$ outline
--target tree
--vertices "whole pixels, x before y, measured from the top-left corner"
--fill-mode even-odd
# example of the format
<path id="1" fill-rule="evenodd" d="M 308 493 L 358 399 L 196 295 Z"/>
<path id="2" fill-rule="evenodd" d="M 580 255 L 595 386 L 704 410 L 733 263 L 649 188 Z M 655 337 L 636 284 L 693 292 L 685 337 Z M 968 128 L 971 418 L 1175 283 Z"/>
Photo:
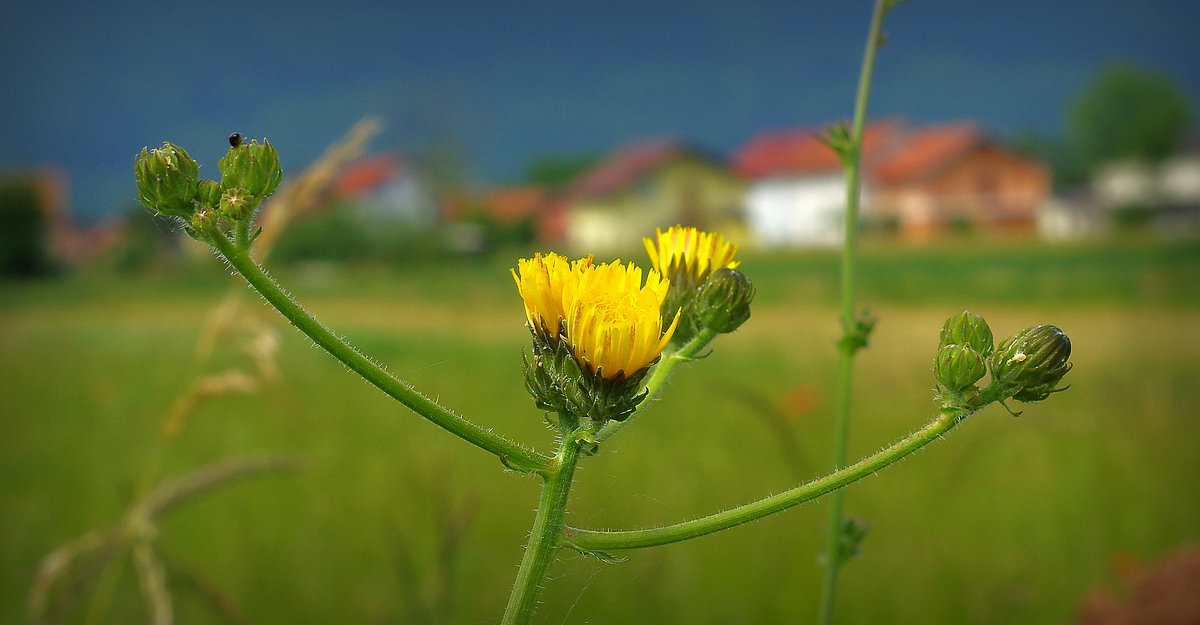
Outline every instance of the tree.
<path id="1" fill-rule="evenodd" d="M 577 176 L 594 166 L 601 160 L 602 155 L 597 153 L 585 153 L 570 155 L 542 155 L 532 158 L 526 168 L 526 178 L 530 183 L 546 185 L 554 190 L 563 187 Z"/>
<path id="2" fill-rule="evenodd" d="M 1127 63 L 1109 65 L 1073 100 L 1068 113 L 1068 139 L 1087 169 L 1092 170 L 1103 163 L 1118 159 L 1133 158 L 1160 160 L 1178 150 L 1193 125 L 1192 105 L 1187 96 L 1169 76 Z"/>
<path id="3" fill-rule="evenodd" d="M 31 178 L 22 177 L 0 181 L 0 276 L 27 277 L 46 273 L 51 268 L 47 248 L 47 223 L 39 202 L 35 181 Z"/>

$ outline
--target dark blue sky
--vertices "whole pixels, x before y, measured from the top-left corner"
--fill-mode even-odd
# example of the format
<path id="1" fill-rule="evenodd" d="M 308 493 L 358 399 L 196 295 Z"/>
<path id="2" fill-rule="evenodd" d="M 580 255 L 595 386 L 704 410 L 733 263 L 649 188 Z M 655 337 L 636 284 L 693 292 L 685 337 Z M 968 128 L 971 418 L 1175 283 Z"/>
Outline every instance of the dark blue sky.
<path id="1" fill-rule="evenodd" d="M 533 155 L 595 152 L 643 136 L 678 135 L 724 153 L 764 127 L 817 124 L 850 115 L 870 8 L 870 2 L 607 2 L 601 3 L 389 2 L 174 2 L 126 3 L 43 0 L 8 4 L 0 21 L 0 64 L 6 93 L 0 101 L 0 168 L 52 163 L 68 172 L 72 206 L 81 214 L 94 216 L 135 200 L 131 162 L 138 149 L 170 139 L 186 147 L 202 163 L 202 174 L 213 178 L 229 132 L 268 137 L 280 148 L 286 168 L 302 168 L 365 113 L 383 115 L 389 129 L 373 146 L 385 150 L 454 136 L 468 155 L 473 178 L 482 182 L 516 179 Z M 1193 1 L 989 2 L 913 0 L 898 6 L 887 23 L 888 42 L 879 59 L 872 116 L 904 116 L 919 123 L 972 117 L 999 135 L 1027 128 L 1058 132 L 1066 103 L 1099 68 L 1112 60 L 1130 60 L 1170 74 L 1200 102 L 1200 5 Z"/>

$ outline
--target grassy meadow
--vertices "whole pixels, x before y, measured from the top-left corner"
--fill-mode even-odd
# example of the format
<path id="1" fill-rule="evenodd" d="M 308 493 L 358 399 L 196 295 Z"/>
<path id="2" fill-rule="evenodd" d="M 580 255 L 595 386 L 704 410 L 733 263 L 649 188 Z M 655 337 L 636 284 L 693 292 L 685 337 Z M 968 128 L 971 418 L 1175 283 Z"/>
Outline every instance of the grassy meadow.
<path id="1" fill-rule="evenodd" d="M 1074 345 L 1072 388 L 1012 418 L 999 405 L 988 408 L 912 458 L 849 488 L 845 509 L 870 527 L 859 557 L 842 571 L 838 623 L 1067 623 L 1090 590 L 1112 587 L 1131 562 L 1151 562 L 1200 537 L 1200 244 L 1143 242 L 1050 248 L 1023 242 L 965 241 L 927 249 L 874 244 L 864 250 L 860 299 L 880 319 L 870 347 L 858 359 L 850 454 L 860 458 L 923 424 L 933 413 L 931 364 L 942 320 L 966 307 L 987 317 L 998 339 L 1031 324 L 1054 323 L 1069 333 Z M 167 517 L 160 531 L 179 623 L 225 623 L 199 586 L 169 570 L 195 569 L 260 623 L 493 623 L 499 619 L 536 505 L 538 479 L 507 472 L 494 458 L 431 426 L 349 373 L 247 293 L 246 306 L 280 329 L 280 379 L 257 392 L 218 398 L 194 414 L 164 460 L 169 477 L 232 455 L 282 451 L 308 460 L 305 469 L 243 480 L 190 502 Z M 202 321 L 234 282 L 212 259 L 197 270 L 132 278 L 97 272 L 47 282 L 0 285 L 0 476 L 0 622 L 19 622 L 39 558 L 63 542 L 119 520 L 137 488 L 165 411 L 197 372 L 190 362 Z M 679 371 L 659 404 L 581 465 L 569 505 L 569 525 L 620 528 L 675 522 L 782 490 L 828 469 L 835 365 L 837 258 L 833 252 L 744 257 L 743 268 L 759 287 L 754 316 L 738 333 L 718 339 L 711 356 Z M 519 362 L 527 339 L 521 306 L 507 269 L 516 259 L 504 253 L 493 260 L 351 269 L 324 266 L 281 269 L 279 278 L 315 315 L 399 376 L 478 423 L 548 451 L 552 436 L 523 390 Z M 809 623 L 816 613 L 825 514 L 820 500 L 744 527 L 681 544 L 625 553 L 629 561 L 615 566 L 563 551 L 543 595 L 539 623 Z M 126 557 L 102 573 L 67 623 L 131 623 L 148 621 L 132 563 Z"/>

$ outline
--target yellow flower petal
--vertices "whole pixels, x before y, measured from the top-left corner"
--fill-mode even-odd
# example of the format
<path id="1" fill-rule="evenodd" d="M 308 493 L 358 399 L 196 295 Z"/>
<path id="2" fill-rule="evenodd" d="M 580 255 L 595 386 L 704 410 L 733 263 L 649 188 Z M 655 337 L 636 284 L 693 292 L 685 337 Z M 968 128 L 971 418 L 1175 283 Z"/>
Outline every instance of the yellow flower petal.
<path id="1" fill-rule="evenodd" d="M 608 379 L 636 374 L 657 359 L 675 331 L 678 314 L 664 333 L 661 307 L 669 289 L 669 281 L 657 270 L 649 271 L 644 282 L 642 269 L 631 263 L 623 264 L 619 261 L 597 265 L 589 257 L 571 263 L 557 254 L 538 255 L 531 259 L 521 259 L 512 274 L 524 302 L 527 318 L 535 332 L 543 332 L 553 341 L 564 335 L 577 361 L 593 373 Z"/>
<path id="2" fill-rule="evenodd" d="M 740 263 L 732 260 L 738 249 L 737 245 L 727 242 L 721 234 L 703 232 L 694 228 L 677 225 L 670 228 L 664 233 L 661 229 L 656 229 L 655 239 L 644 238 L 643 241 L 656 269 L 673 280 L 684 280 L 690 285 L 697 285 L 710 273 L 722 267 L 736 268 Z"/>

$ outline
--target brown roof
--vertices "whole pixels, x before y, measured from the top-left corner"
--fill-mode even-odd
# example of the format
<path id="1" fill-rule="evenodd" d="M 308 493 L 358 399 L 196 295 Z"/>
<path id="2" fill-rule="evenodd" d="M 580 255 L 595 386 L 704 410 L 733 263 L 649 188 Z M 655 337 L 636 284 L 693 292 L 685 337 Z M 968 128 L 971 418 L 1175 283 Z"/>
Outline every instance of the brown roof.
<path id="1" fill-rule="evenodd" d="M 984 141 L 984 135 L 975 124 L 968 122 L 960 122 L 927 128 L 913 133 L 900 149 L 896 150 L 877 164 L 872 171 L 874 179 L 882 184 L 895 184 L 925 177 L 943 169 L 979 147 Z"/>
<path id="2" fill-rule="evenodd" d="M 752 179 L 781 174 L 811 174 L 838 171 L 841 167 L 840 159 L 834 150 L 817 138 L 825 132 L 824 128 L 804 129 L 777 129 L 760 132 L 735 152 L 731 159 L 733 168 L 741 176 Z M 878 158 L 892 147 L 904 129 L 901 123 L 895 119 L 869 123 L 864 129 L 863 142 L 864 158 L 869 161 Z"/>
<path id="3" fill-rule="evenodd" d="M 632 143 L 618 148 L 598 164 L 577 177 L 568 187 L 568 196 L 583 197 L 605 195 L 622 189 L 644 178 L 668 163 L 689 152 L 682 142 L 672 138 L 659 138 Z"/>

